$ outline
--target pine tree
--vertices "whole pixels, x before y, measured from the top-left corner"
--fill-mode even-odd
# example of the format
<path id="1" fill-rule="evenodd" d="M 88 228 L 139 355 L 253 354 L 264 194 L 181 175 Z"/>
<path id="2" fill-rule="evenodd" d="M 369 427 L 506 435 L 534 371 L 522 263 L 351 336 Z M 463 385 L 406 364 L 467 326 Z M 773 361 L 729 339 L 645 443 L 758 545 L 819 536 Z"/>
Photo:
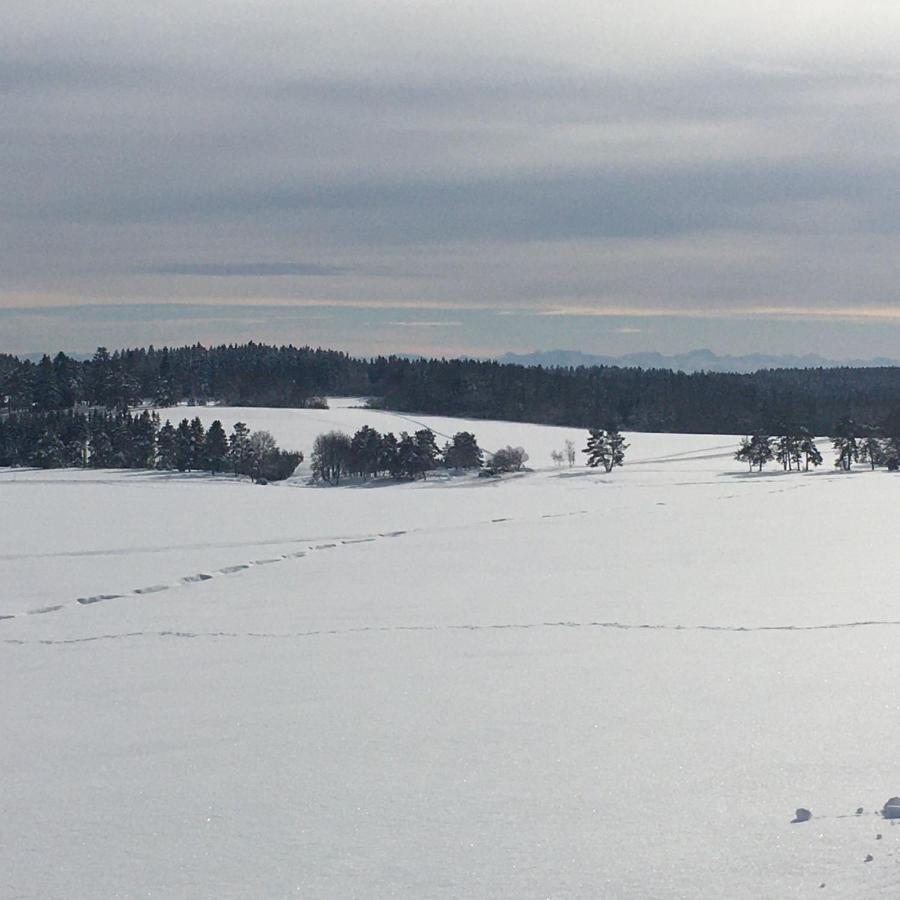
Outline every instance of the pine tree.
<path id="1" fill-rule="evenodd" d="M 437 445 L 434 432 L 426 428 L 415 431 L 414 440 L 414 449 L 411 474 L 416 477 L 420 474 L 424 480 L 427 476 L 427 471 L 435 467 L 440 456 L 440 452 Z"/>
<path id="2" fill-rule="evenodd" d="M 196 417 L 189 423 L 190 441 L 191 448 L 189 469 L 200 470 L 206 468 L 205 442 L 205 429 L 199 417 Z"/>
<path id="3" fill-rule="evenodd" d="M 186 471 L 191 469 L 194 456 L 194 446 L 192 437 L 190 424 L 185 417 L 179 424 L 176 430 L 175 437 L 175 462 L 176 468 L 180 471 Z"/>
<path id="4" fill-rule="evenodd" d="M 228 440 L 221 421 L 214 420 L 206 434 L 205 447 L 205 466 L 213 474 L 223 471 L 227 462 L 229 447 Z"/>
<path id="5" fill-rule="evenodd" d="M 159 431 L 157 439 L 157 458 L 156 467 L 165 470 L 169 470 L 177 468 L 177 447 L 176 432 L 170 421 L 166 421 Z"/>
<path id="6" fill-rule="evenodd" d="M 61 404 L 62 397 L 57 380 L 55 369 L 49 356 L 44 355 L 36 368 L 33 384 L 33 400 L 36 410 L 47 411 L 58 409 Z"/>
<path id="7" fill-rule="evenodd" d="M 415 477 L 416 471 L 416 453 L 415 440 L 405 431 L 401 432 L 397 447 L 397 477 Z"/>
<path id="8" fill-rule="evenodd" d="M 154 468 L 156 458 L 156 437 L 158 429 L 158 416 L 145 411 L 139 417 L 129 417 L 131 435 L 131 457 L 128 461 L 129 467 L 142 468 Z"/>
<path id="9" fill-rule="evenodd" d="M 858 461 L 860 451 L 857 439 L 857 426 L 851 419 L 845 418 L 836 424 L 833 430 L 832 443 L 835 454 L 835 466 L 840 468 L 844 471 L 849 471 L 853 462 Z"/>
<path id="10" fill-rule="evenodd" d="M 63 445 L 57 433 L 51 424 L 47 423 L 44 432 L 39 439 L 31 455 L 30 464 L 37 467 L 46 469 L 63 467 L 65 460 L 65 453 Z"/>
<path id="11" fill-rule="evenodd" d="M 380 461 L 382 445 L 382 435 L 376 430 L 365 425 L 356 432 L 351 441 L 351 469 L 359 475 L 366 477 L 377 475 L 380 468 Z"/>
<path id="12" fill-rule="evenodd" d="M 87 466 L 88 458 L 89 438 L 90 434 L 87 418 L 83 415 L 71 415 L 61 437 L 65 448 L 65 466 L 82 467 Z"/>
<path id="13" fill-rule="evenodd" d="M 795 462 L 799 470 L 800 448 L 799 450 L 800 438 L 793 434 L 787 433 L 782 435 L 775 440 L 774 453 L 776 459 L 781 462 L 785 471 L 791 471 Z"/>
<path id="14" fill-rule="evenodd" d="M 114 465 L 114 449 L 104 419 L 97 417 L 91 425 L 91 430 L 89 454 L 89 463 L 92 468 L 107 468 Z"/>
<path id="15" fill-rule="evenodd" d="M 735 454 L 735 459 L 742 462 L 747 462 L 751 473 L 754 465 L 753 456 L 752 445 L 750 437 L 745 436 L 742 440 L 740 445 Z"/>
<path id="16" fill-rule="evenodd" d="M 380 470 L 385 471 L 394 479 L 400 478 L 402 473 L 402 467 L 400 462 L 398 441 L 396 437 L 391 431 L 383 435 L 379 452 L 379 466 Z"/>
<path id="17" fill-rule="evenodd" d="M 233 427 L 229 440 L 229 458 L 235 475 L 248 474 L 248 462 L 250 430 L 244 422 L 237 422 Z"/>
<path id="18" fill-rule="evenodd" d="M 869 462 L 871 469 L 874 470 L 876 466 L 884 463 L 887 455 L 885 439 L 882 437 L 881 430 L 875 426 L 860 426 L 861 436 L 858 442 L 859 452 L 859 461 L 864 462 Z"/>
<path id="19" fill-rule="evenodd" d="M 582 451 L 588 455 L 587 465 L 591 467 L 602 465 L 607 473 L 611 472 L 614 467 L 623 465 L 624 459 L 624 453 L 628 446 L 623 437 L 617 430 L 590 429 L 586 448 Z"/>
<path id="20" fill-rule="evenodd" d="M 774 458 L 773 442 L 772 438 L 764 434 L 754 434 L 750 440 L 750 454 L 751 466 L 755 464 L 760 472 L 765 464 Z"/>
<path id="21" fill-rule="evenodd" d="M 823 460 L 822 456 L 817 446 L 814 438 L 806 428 L 800 428 L 798 448 L 805 458 L 805 471 L 809 471 L 810 463 L 815 467 L 821 466 Z"/>
<path id="22" fill-rule="evenodd" d="M 448 443 L 444 452 L 444 462 L 449 468 L 467 469 L 481 467 L 483 459 L 483 451 L 479 448 L 474 434 L 467 432 L 458 432 L 454 437 L 452 443 Z"/>

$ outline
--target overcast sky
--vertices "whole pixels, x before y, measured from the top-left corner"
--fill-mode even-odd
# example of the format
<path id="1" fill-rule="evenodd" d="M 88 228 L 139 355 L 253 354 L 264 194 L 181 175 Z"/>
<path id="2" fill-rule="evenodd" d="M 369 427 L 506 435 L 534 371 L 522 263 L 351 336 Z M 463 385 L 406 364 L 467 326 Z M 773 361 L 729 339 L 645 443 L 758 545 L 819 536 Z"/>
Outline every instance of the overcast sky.
<path id="1" fill-rule="evenodd" d="M 817 352 L 837 358 L 900 354 L 900 4 L 893 2 L 566 0 L 513 2 L 333 0 L 326 2 L 153 2 L 7 1 L 0 36 L 0 349 L 13 352 L 249 339 L 327 345 L 359 352 L 493 353 L 555 347 L 605 353 L 709 347 L 718 352 Z"/>

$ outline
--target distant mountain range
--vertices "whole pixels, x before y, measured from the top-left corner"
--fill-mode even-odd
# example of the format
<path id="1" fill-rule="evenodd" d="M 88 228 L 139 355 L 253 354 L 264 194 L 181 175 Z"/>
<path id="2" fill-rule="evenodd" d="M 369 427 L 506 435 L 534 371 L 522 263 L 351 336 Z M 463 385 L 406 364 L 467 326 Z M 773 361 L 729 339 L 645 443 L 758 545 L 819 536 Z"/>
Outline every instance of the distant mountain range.
<path id="1" fill-rule="evenodd" d="M 698 371 L 748 373 L 762 369 L 785 368 L 846 367 L 876 367 L 900 365 L 897 360 L 878 358 L 863 360 L 832 360 L 814 354 L 798 355 L 782 355 L 751 354 L 738 356 L 718 355 L 707 349 L 696 349 L 683 354 L 667 355 L 655 352 L 633 353 L 620 356 L 609 356 L 586 354 L 579 351 L 560 350 L 540 351 L 524 354 L 507 353 L 497 358 L 498 362 L 532 366 L 540 365 L 545 367 L 610 366 L 667 369 L 689 373 Z"/>
<path id="2" fill-rule="evenodd" d="M 656 352 L 631 353 L 618 356 L 588 354 L 578 351 L 557 349 L 523 354 L 507 353 L 494 358 L 499 362 L 529 366 L 559 367 L 600 366 L 638 367 L 645 369 L 669 369 L 688 373 L 701 371 L 718 372 L 751 373 L 763 369 L 790 368 L 875 367 L 900 366 L 900 361 L 883 357 L 867 359 L 833 360 L 815 354 L 787 355 L 752 354 L 735 356 L 717 354 L 707 349 L 695 349 L 683 354 L 666 355 Z M 44 354 L 36 352 L 16 355 L 21 359 L 39 362 Z M 66 353 L 71 358 L 78 361 L 91 359 L 91 353 Z M 393 355 L 412 360 L 425 358 L 420 354 L 401 353 Z"/>

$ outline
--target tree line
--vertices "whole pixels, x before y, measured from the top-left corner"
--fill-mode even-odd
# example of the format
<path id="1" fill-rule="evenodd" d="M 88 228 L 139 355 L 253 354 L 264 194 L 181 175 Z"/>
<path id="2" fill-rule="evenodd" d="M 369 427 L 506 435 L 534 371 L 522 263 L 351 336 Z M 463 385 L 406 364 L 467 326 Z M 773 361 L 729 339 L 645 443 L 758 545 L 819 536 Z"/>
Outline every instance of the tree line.
<path id="1" fill-rule="evenodd" d="M 830 439 L 835 454 L 834 465 L 844 471 L 849 471 L 854 463 L 868 464 L 872 470 L 883 465 L 892 471 L 900 470 L 900 436 L 894 435 L 888 436 L 880 426 L 858 424 L 849 418 L 843 418 L 831 430 Z M 763 433 L 758 433 L 743 438 L 734 458 L 748 464 L 751 471 L 755 468 L 759 472 L 769 462 L 778 462 L 786 471 L 815 468 L 824 462 L 810 429 L 803 427 L 782 430 L 778 436 L 773 437 Z"/>
<path id="2" fill-rule="evenodd" d="M 348 477 L 371 478 L 389 477 L 395 480 L 426 478 L 428 472 L 438 468 L 461 470 L 481 469 L 484 475 L 495 475 L 522 470 L 529 457 L 524 448 L 509 445 L 487 455 L 478 445 L 475 435 L 469 432 L 458 432 L 439 450 L 434 432 L 426 427 L 411 435 L 403 431 L 398 439 L 392 432 L 382 434 L 365 424 L 352 436 L 340 431 L 332 431 L 318 435 L 314 442 L 310 460 L 313 480 L 333 485 Z M 603 467 L 607 473 L 622 465 L 628 445 L 617 429 L 606 430 L 590 429 L 587 445 L 582 452 L 588 455 L 587 466 Z M 566 440 L 566 454 L 571 466 L 575 460 L 574 442 Z M 559 466 L 564 458 L 562 452 L 554 451 L 551 457 Z"/>
<path id="3" fill-rule="evenodd" d="M 217 419 L 206 430 L 199 418 L 183 419 L 176 427 L 167 419 L 162 425 L 156 412 L 133 412 L 108 410 L 15 413 L 0 419 L 0 466 L 120 468 L 221 472 L 249 476 L 256 482 L 281 480 L 290 476 L 303 459 L 303 454 L 280 450 L 268 431 L 251 431 L 245 423 L 237 422 L 229 435 Z"/>
<path id="4" fill-rule="evenodd" d="M 111 352 L 101 348 L 88 360 L 76 360 L 62 353 L 33 362 L 0 354 L 0 401 L 7 412 L 64 410 L 78 403 L 124 411 L 141 398 L 163 407 L 181 401 L 216 401 L 230 405 L 300 407 L 319 405 L 324 394 L 373 397 L 373 404 L 399 411 L 470 418 L 501 419 L 578 427 L 613 424 L 625 430 L 733 434 L 776 434 L 782 422 L 804 422 L 813 433 L 827 434 L 832 423 L 846 416 L 877 425 L 887 437 L 900 437 L 900 367 L 766 370 L 750 374 L 700 372 L 689 374 L 667 370 L 614 367 L 531 367 L 468 359 L 410 359 L 393 356 L 358 359 L 334 350 L 253 344 L 129 349 Z"/>

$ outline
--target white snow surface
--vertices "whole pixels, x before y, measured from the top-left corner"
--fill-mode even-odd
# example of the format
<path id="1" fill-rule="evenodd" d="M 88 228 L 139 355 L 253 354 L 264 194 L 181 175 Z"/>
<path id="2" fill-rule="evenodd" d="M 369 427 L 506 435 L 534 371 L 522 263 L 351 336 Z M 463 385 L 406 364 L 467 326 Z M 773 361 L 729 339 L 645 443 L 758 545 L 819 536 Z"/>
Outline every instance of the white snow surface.
<path id="1" fill-rule="evenodd" d="M 736 437 L 630 433 L 626 465 L 612 473 L 553 467 L 548 454 L 570 436 L 581 449 L 587 434 L 577 429 L 375 413 L 344 403 L 325 411 L 177 407 L 161 414 L 269 429 L 282 446 L 309 451 L 316 433 L 331 429 L 473 431 L 484 448 L 524 445 L 534 471 L 499 481 L 469 477 L 333 488 L 307 486 L 303 476 L 270 487 L 188 473 L 0 470 L 3 539 L 0 554 L 0 709 L 4 759 L 0 898 L 496 897 L 541 898 L 895 897 L 900 889 L 900 829 L 875 813 L 900 787 L 896 525 L 900 478 L 881 471 L 796 473 L 749 474 L 732 459 Z M 791 824 L 796 807 L 812 809 L 810 822 Z"/>

